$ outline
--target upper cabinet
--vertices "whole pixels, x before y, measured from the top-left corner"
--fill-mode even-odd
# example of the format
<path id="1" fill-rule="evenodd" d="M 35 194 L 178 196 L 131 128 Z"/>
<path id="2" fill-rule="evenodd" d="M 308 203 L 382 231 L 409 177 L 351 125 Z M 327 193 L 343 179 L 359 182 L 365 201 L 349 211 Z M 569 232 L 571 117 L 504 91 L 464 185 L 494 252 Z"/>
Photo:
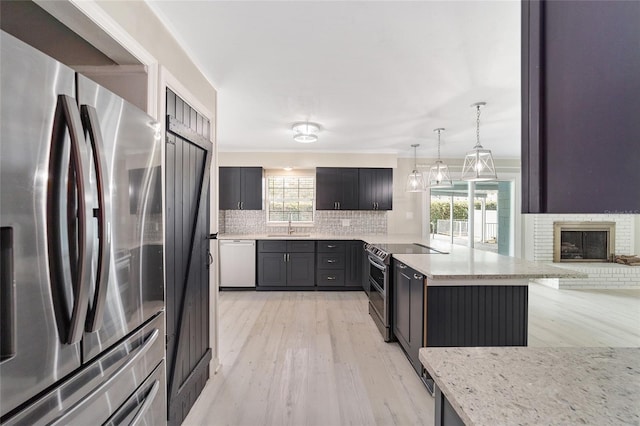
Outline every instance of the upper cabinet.
<path id="1" fill-rule="evenodd" d="M 318 167 L 316 170 L 316 210 L 358 210 L 358 168 L 336 168 Z"/>
<path id="2" fill-rule="evenodd" d="M 392 169 L 374 168 L 335 168 L 317 167 L 316 172 L 316 210 L 392 210 L 392 193 L 393 187 Z"/>
<path id="3" fill-rule="evenodd" d="M 359 210 L 392 210 L 393 172 L 390 168 L 364 168 L 359 170 Z"/>
<path id="4" fill-rule="evenodd" d="M 219 167 L 219 210 L 262 210 L 262 179 L 263 171 L 261 167 Z"/>
<path id="5" fill-rule="evenodd" d="M 637 50 L 640 37 L 640 2 L 593 2 L 523 1 L 522 9 L 522 213 L 640 213 L 640 55 Z"/>

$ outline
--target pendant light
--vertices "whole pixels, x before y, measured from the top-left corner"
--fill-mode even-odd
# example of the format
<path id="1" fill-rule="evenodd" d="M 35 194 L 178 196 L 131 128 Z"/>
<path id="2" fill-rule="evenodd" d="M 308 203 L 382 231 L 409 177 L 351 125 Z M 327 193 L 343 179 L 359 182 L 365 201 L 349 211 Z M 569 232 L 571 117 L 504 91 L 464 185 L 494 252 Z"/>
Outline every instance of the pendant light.
<path id="1" fill-rule="evenodd" d="M 408 176 L 406 186 L 406 192 L 425 192 L 425 185 L 423 175 L 417 169 L 417 163 L 416 150 L 419 144 L 413 144 L 410 146 L 414 148 L 414 168 Z"/>
<path id="2" fill-rule="evenodd" d="M 461 179 L 465 181 L 487 181 L 498 180 L 492 155 L 490 150 L 484 149 L 480 143 L 479 128 L 480 124 L 480 111 L 482 106 L 487 104 L 484 102 L 479 102 L 471 105 L 477 109 L 476 128 L 476 144 L 473 149 L 466 154 L 463 167 Z"/>
<path id="3" fill-rule="evenodd" d="M 438 128 L 433 131 L 437 132 L 438 138 L 438 153 L 437 160 L 433 166 L 431 166 L 427 183 L 428 187 L 436 188 L 451 187 L 453 186 L 449 171 L 448 166 L 441 161 L 440 149 L 441 141 L 441 132 L 445 130 L 444 128 Z"/>

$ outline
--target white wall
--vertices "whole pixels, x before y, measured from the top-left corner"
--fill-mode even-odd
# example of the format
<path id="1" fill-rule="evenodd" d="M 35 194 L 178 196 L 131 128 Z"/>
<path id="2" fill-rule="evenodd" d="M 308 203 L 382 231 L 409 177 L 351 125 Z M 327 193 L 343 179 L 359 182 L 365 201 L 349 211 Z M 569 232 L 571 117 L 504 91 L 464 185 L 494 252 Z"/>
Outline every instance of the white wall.
<path id="1" fill-rule="evenodd" d="M 281 169 L 285 167 L 292 167 L 295 169 L 314 169 L 317 167 L 368 167 L 395 168 L 397 165 L 397 157 L 392 154 L 369 154 L 335 153 L 293 152 L 219 152 L 219 166 L 234 166 L 241 167 L 258 166 L 268 169 Z"/>
<path id="2" fill-rule="evenodd" d="M 216 108 L 216 90 L 170 33 L 144 1 L 96 1 L 95 3 L 126 32 L 156 58 L 158 64 L 164 67 L 190 91 L 207 109 L 215 114 Z M 162 99 L 164 94 L 159 94 Z"/>

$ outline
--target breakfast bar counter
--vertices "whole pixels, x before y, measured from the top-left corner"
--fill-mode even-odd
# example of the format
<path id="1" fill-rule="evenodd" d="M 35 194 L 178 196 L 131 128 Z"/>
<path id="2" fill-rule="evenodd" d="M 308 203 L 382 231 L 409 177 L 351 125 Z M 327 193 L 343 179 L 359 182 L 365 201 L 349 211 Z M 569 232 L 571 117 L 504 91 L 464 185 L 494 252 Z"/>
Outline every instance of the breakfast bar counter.
<path id="1" fill-rule="evenodd" d="M 435 426 L 456 425 L 510 425 L 575 424 L 600 425 L 640 424 L 640 348 L 541 348 L 519 347 L 478 347 L 474 348 L 422 348 L 419 352 L 419 359 L 436 384 Z"/>

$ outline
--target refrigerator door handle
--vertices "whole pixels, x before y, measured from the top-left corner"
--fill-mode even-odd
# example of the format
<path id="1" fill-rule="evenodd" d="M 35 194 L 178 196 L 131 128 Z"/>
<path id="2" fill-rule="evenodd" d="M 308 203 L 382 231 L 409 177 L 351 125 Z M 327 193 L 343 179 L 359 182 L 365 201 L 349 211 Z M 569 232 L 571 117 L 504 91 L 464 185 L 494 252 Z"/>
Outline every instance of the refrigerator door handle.
<path id="1" fill-rule="evenodd" d="M 72 344 L 79 342 L 82 337 L 86 318 L 93 246 L 93 229 L 88 223 L 88 215 L 92 208 L 88 168 L 88 152 L 82 129 L 82 124 L 77 105 L 74 99 L 66 95 L 59 95 L 55 115 L 52 132 L 51 155 L 49 174 L 51 178 L 47 190 L 47 227 L 52 293 L 60 337 L 63 343 Z M 74 221 L 77 214 L 77 237 L 71 229 L 66 236 L 69 246 L 77 243 L 77 264 L 71 264 L 71 280 L 73 295 L 73 303 L 70 319 L 66 319 L 68 310 L 63 288 L 66 283 L 64 261 L 74 262 L 74 256 L 63 256 L 63 238 L 60 220 L 65 216 L 70 223 Z M 69 182 L 74 182 L 77 190 L 77 209 L 71 209 L 76 200 L 67 200 L 66 217 L 63 212 L 62 195 L 66 180 L 67 163 L 76 179 L 69 178 Z M 65 128 L 69 130 L 70 142 L 70 151 L 64 151 Z M 76 192 L 67 187 L 69 196 L 75 197 Z M 65 152 L 70 152 L 70 162 L 66 163 Z"/>
<path id="2" fill-rule="evenodd" d="M 139 424 L 143 417 L 152 405 L 153 402 L 158 392 L 160 385 L 160 381 L 156 380 L 148 393 L 144 399 L 144 401 L 135 415 L 130 424 L 130 426 L 135 426 Z"/>
<path id="3" fill-rule="evenodd" d="M 96 177 L 98 200 L 98 209 L 94 214 L 98 221 L 98 234 L 99 246 L 97 262 L 96 283 L 94 299 L 90 306 L 90 310 L 86 325 L 86 331 L 93 332 L 101 329 L 106 301 L 111 257 L 111 197 L 108 188 L 109 178 L 104 149 L 104 145 L 96 109 L 87 105 L 81 105 L 81 112 L 82 123 L 91 143 Z"/>

